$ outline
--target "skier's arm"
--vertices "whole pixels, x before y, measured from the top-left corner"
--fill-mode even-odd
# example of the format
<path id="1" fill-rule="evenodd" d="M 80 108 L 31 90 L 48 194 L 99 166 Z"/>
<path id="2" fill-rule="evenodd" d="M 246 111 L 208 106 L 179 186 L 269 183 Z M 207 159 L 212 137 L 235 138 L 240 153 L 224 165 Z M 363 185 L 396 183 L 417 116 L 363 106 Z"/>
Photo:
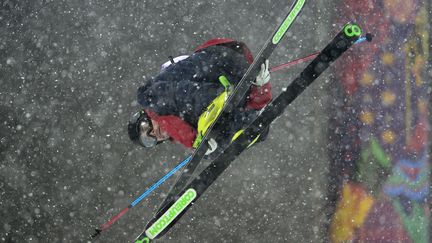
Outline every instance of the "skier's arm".
<path id="1" fill-rule="evenodd" d="M 259 87 L 254 85 L 250 88 L 250 92 L 247 98 L 246 109 L 259 110 L 266 106 L 272 100 L 271 83 L 268 83 L 264 85 Z"/>

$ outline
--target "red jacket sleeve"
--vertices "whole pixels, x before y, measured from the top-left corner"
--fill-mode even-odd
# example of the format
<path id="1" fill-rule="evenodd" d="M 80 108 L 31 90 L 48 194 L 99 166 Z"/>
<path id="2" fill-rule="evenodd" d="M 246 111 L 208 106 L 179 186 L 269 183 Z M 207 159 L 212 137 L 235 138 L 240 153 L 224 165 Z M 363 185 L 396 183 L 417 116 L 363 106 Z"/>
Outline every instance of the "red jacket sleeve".
<path id="1" fill-rule="evenodd" d="M 151 111 L 146 109 L 146 112 L 151 119 L 157 121 L 160 126 L 160 128 L 168 134 L 172 140 L 176 141 L 180 143 L 191 149 L 197 133 L 195 129 L 187 123 L 178 117 L 173 115 L 160 116 L 155 113 Z"/>
<path id="2" fill-rule="evenodd" d="M 261 109 L 267 105 L 272 100 L 271 83 L 269 82 L 264 85 L 260 87 L 261 86 L 252 85 L 250 89 L 250 92 L 247 98 L 246 107 L 246 109 L 260 110 Z"/>

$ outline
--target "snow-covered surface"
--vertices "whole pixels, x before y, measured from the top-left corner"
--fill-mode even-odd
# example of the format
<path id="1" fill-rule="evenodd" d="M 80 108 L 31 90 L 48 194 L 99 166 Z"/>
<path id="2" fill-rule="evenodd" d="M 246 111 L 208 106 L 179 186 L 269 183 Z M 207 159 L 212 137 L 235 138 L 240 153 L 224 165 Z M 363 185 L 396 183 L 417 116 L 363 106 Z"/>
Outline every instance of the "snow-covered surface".
<path id="1" fill-rule="evenodd" d="M 148 151 L 133 145 L 127 137 L 126 126 L 130 114 L 138 109 L 135 99 L 137 89 L 149 77 L 156 74 L 168 56 L 187 54 L 205 40 L 215 37 L 227 37 L 245 41 L 255 55 L 289 8 L 289 1 L 178 1 L 66 1 L 16 1 L 4 0 L 0 7 L 0 242 L 79 242 L 86 241 L 94 229 L 115 215 L 172 168 L 188 154 L 181 146 L 167 143 Z M 245 242 L 256 240 L 263 242 L 325 242 L 327 173 L 327 130 L 328 88 L 332 84 L 327 71 L 273 124 L 268 141 L 254 147 L 237 159 L 233 164 L 160 242 Z M 340 28 L 329 23 L 334 6 L 323 6 L 325 1 L 310 1 L 270 61 L 271 67 L 322 48 Z M 171 179 L 140 204 L 133 208 L 99 238 L 99 242 L 130 242 L 140 233 L 159 205 L 175 179 Z M 301 70 L 301 66 L 274 74 L 272 79 L 275 95 Z"/>

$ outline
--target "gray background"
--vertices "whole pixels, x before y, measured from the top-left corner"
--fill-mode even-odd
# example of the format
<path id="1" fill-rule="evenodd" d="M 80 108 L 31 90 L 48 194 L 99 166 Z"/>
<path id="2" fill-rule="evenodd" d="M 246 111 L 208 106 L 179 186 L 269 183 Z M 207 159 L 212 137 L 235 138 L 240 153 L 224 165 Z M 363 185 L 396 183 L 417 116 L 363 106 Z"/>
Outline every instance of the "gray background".
<path id="1" fill-rule="evenodd" d="M 127 139 L 126 126 L 130 114 L 138 109 L 135 99 L 137 88 L 158 71 L 161 63 L 167 61 L 167 56 L 186 54 L 209 38 L 228 37 L 245 41 L 255 55 L 285 14 L 292 1 L 134 1 L 70 0 L 54 1 L 32 0 L 0 0 L 0 241 L 9 242 L 85 242 L 93 230 L 119 212 L 173 167 L 189 153 L 179 145 L 166 143 L 154 149 L 146 150 L 135 146 Z M 245 242 L 253 240 L 264 242 L 325 242 L 326 218 L 324 212 L 328 179 L 327 133 L 329 90 L 334 83 L 329 78 L 331 73 L 327 72 L 289 107 L 283 116 L 274 123 L 267 141 L 242 154 L 194 206 L 160 242 Z M 335 7 L 324 1 L 308 1 L 304 10 L 272 57 L 270 63 L 276 65 L 321 49 L 340 28 L 330 22 Z M 99 238 L 97 242 L 130 242 L 141 232 L 174 181 L 171 179 L 140 204 L 133 208 Z M 273 74 L 273 93 L 276 94 L 294 78 L 305 65 Z"/>

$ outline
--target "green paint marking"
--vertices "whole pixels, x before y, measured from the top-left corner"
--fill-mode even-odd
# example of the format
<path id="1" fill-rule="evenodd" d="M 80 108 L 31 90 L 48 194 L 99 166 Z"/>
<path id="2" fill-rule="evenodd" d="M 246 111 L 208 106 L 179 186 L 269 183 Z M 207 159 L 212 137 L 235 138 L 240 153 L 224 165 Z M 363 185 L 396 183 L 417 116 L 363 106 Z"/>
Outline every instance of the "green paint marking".
<path id="1" fill-rule="evenodd" d="M 361 36 L 362 32 L 362 29 L 356 24 L 347 24 L 344 28 L 344 34 L 348 37 Z"/>
<path id="2" fill-rule="evenodd" d="M 197 194 L 197 193 L 194 189 L 190 188 L 156 221 L 152 226 L 145 231 L 146 234 L 149 239 L 153 239 L 163 231 L 181 212 L 185 210 L 190 203 L 196 198 Z"/>
<path id="3" fill-rule="evenodd" d="M 290 13 L 286 18 L 273 37 L 272 42 L 274 44 L 278 44 L 282 38 L 285 34 L 288 29 L 294 21 L 296 17 L 300 12 L 302 9 L 304 5 L 306 0 L 301 0 L 299 1 L 298 1 Z"/>
<path id="4" fill-rule="evenodd" d="M 410 201 L 412 208 L 412 212 L 409 214 L 406 213 L 401 203 L 398 199 L 392 199 L 392 203 L 395 210 L 400 217 L 405 229 L 412 240 L 412 242 L 421 243 L 425 243 L 430 242 L 428 238 L 428 228 L 430 220 L 427 214 L 426 206 L 414 201 Z"/>
<path id="5" fill-rule="evenodd" d="M 368 143 L 364 145 L 365 149 L 361 151 L 361 158 L 356 162 L 357 170 L 355 180 L 361 183 L 372 195 L 377 196 L 381 193 L 382 189 L 381 186 L 383 179 L 383 177 L 386 178 L 391 169 L 391 159 L 383 149 L 380 144 L 379 140 L 375 137 L 371 136 Z"/>
<path id="6" fill-rule="evenodd" d="M 373 156 L 375 157 L 382 167 L 387 168 L 391 167 L 391 162 L 389 157 L 385 152 L 380 145 L 378 140 L 376 138 L 372 138 L 371 141 L 370 146 Z"/>

